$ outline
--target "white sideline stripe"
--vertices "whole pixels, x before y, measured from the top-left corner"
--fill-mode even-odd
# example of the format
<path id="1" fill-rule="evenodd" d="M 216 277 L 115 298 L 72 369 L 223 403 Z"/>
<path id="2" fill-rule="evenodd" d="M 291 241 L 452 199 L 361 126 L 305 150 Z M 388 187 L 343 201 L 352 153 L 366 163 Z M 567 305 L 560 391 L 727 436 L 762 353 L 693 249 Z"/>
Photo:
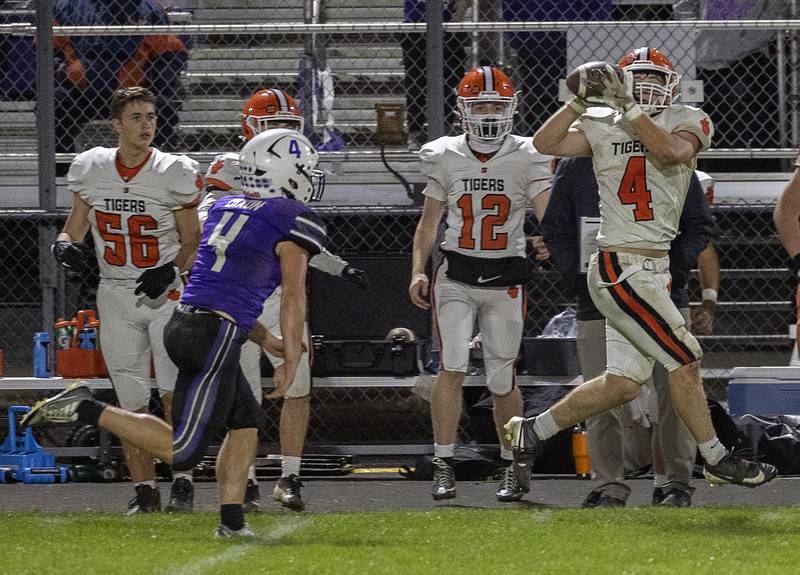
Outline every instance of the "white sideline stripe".
<path id="1" fill-rule="evenodd" d="M 165 571 L 169 575 L 198 575 L 213 567 L 238 559 L 259 546 L 272 544 L 310 523 L 309 519 L 292 518 L 276 526 L 266 535 L 260 535 L 255 538 L 241 538 L 241 544 L 235 544 L 229 548 L 217 554 L 188 563 L 173 571 Z"/>

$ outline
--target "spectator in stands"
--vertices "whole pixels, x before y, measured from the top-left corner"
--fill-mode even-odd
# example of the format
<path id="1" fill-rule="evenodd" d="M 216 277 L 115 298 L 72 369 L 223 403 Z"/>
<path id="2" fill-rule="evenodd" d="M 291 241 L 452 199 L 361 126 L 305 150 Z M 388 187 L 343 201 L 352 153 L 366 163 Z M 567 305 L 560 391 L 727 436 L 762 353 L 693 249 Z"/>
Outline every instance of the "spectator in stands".
<path id="1" fill-rule="evenodd" d="M 717 147 L 777 147 L 781 145 L 779 123 L 776 53 L 777 30 L 746 30 L 732 27 L 731 29 L 698 29 L 696 39 L 697 79 L 703 81 L 705 108 L 715 123 Z M 781 19 L 789 17 L 788 1 L 782 0 L 764 1 L 760 0 L 676 0 L 673 8 L 675 18 L 681 20 L 736 20 Z"/>
<path id="2" fill-rule="evenodd" d="M 111 92 L 120 87 L 144 86 L 156 95 L 159 114 L 159 132 L 153 142 L 160 147 L 173 147 L 180 103 L 177 93 L 179 75 L 186 65 L 188 55 L 185 42 L 174 35 L 154 36 L 60 36 L 55 38 L 56 57 L 58 61 L 55 105 L 56 127 L 56 152 L 75 152 L 75 138 L 82 125 L 88 121 L 108 117 L 107 108 Z M 159 25 L 168 24 L 166 12 L 156 0 L 55 0 L 54 11 L 56 24 L 94 26 L 150 24 Z"/>
<path id="3" fill-rule="evenodd" d="M 520 98 L 518 128 L 520 134 L 531 134 L 559 107 L 558 94 L 558 80 L 566 77 L 567 57 L 566 33 L 561 32 L 509 32 L 506 38 L 517 57 L 512 57 L 511 65 L 515 69 L 511 74 L 514 84 L 526 86 L 526 94 Z M 611 19 L 612 0 L 541 0 L 534 2 L 527 0 L 502 0 L 503 19 L 508 22 L 545 21 L 590 21 Z"/>
<path id="4" fill-rule="evenodd" d="M 411 33 L 404 36 L 401 42 L 405 75 L 404 80 L 410 148 L 416 150 L 428 139 L 426 124 L 427 78 L 427 61 L 426 34 Z M 465 48 L 468 34 L 444 32 L 444 77 L 443 96 L 445 100 L 445 131 L 449 132 L 452 127 L 459 124 L 453 120 L 456 107 L 456 94 L 452 87 L 457 86 L 464 72 L 466 63 Z M 404 0 L 404 22 L 424 22 L 426 5 L 425 0 Z M 443 18 L 444 22 L 455 21 L 462 21 L 470 2 L 466 0 L 446 0 Z"/>
<path id="5" fill-rule="evenodd" d="M 549 203 L 541 224 L 545 243 L 567 289 L 577 295 L 578 324 L 577 343 L 582 374 L 586 382 L 603 373 L 606 365 L 605 338 L 605 320 L 591 300 L 584 270 L 580 266 L 580 255 L 591 251 L 580 245 L 587 240 L 581 230 L 583 218 L 600 216 L 598 188 L 590 157 L 561 159 L 556 172 Z M 653 504 L 681 507 L 690 506 L 692 489 L 689 485 L 696 453 L 696 443 L 678 416 L 672 404 L 666 371 L 660 366 L 652 373 L 655 392 L 645 404 L 653 422 L 652 453 L 655 478 Z M 595 486 L 583 502 L 583 507 L 624 506 L 631 489 L 625 481 L 625 472 L 642 464 L 626 465 L 629 460 L 642 460 L 629 448 L 642 443 L 636 439 L 644 428 L 633 423 L 637 409 L 636 400 L 591 418 L 587 422 Z M 685 319 L 689 321 L 689 306 L 687 284 L 689 272 L 699 254 L 708 244 L 713 226 L 713 221 L 697 178 L 692 178 L 679 224 L 680 233 L 673 242 L 670 252 L 670 272 L 673 278 L 671 297 Z"/>

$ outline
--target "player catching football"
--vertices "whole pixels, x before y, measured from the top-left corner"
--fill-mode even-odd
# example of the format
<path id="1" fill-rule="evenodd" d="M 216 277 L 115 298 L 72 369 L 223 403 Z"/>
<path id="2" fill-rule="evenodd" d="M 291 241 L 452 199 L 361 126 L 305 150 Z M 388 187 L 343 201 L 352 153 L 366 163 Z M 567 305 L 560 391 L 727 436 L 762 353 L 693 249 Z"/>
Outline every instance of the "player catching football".
<path id="1" fill-rule="evenodd" d="M 524 496 L 511 467 L 511 446 L 503 437 L 502 425 L 509 417 L 522 415 L 522 397 L 515 383 L 514 365 L 520 348 L 525 308 L 524 285 L 530 277 L 525 248 L 526 240 L 523 227 L 526 208 L 532 203 L 538 218 L 542 216 L 550 193 L 550 158 L 535 151 L 530 139 L 510 134 L 518 98 L 508 77 L 496 68 L 485 66 L 470 70 L 457 86 L 457 105 L 465 134 L 453 137 L 443 137 L 426 144 L 420 151 L 421 168 L 427 179 L 424 208 L 414 236 L 410 296 L 414 304 L 422 308 L 432 307 L 441 341 L 440 368 L 432 392 L 431 407 L 434 436 L 434 482 L 431 492 L 434 501 L 455 497 L 455 476 L 452 463 L 462 400 L 462 386 L 469 359 L 468 345 L 476 319 L 480 327 L 487 385 L 493 398 L 495 424 L 502 444 L 501 457 L 509 462 L 496 495 L 499 501 L 515 501 Z M 438 226 L 446 209 L 447 225 L 442 246 L 444 260 L 434 274 L 431 286 L 425 268 L 436 238 Z"/>
<path id="2" fill-rule="evenodd" d="M 678 222 L 698 152 L 708 148 L 713 130 L 708 116 L 699 109 L 677 104 L 679 78 L 667 56 L 654 48 L 643 47 L 626 54 L 616 66 L 600 63 L 580 66 L 568 81 L 578 95 L 548 119 L 532 138 L 538 150 L 560 156 L 591 156 L 600 191 L 601 223 L 597 238 L 599 249 L 591 258 L 587 282 L 593 301 L 606 319 L 607 373 L 580 386 L 536 418 L 513 417 L 505 427 L 512 442 L 518 479 L 523 480 L 548 439 L 563 429 L 635 398 L 641 385 L 649 378 L 655 360 L 668 370 L 672 398 L 677 412 L 696 440 L 705 463 L 704 474 L 711 483 L 732 483 L 754 487 L 770 481 L 776 474 L 775 466 L 743 460 L 726 452 L 712 426 L 699 371 L 701 346 L 685 326 L 684 319 L 669 297 L 668 249 L 677 232 Z"/>

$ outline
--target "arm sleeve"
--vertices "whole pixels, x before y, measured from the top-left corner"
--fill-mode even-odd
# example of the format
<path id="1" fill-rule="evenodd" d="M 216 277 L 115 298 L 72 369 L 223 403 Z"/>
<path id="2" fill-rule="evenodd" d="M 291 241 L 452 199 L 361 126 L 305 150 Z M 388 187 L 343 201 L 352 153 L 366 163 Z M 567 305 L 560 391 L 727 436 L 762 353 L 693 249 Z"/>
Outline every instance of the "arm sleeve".
<path id="1" fill-rule="evenodd" d="M 321 253 L 327 241 L 327 234 L 325 226 L 321 218 L 314 212 L 308 210 L 302 212 L 295 217 L 292 225 L 287 234 L 287 239 L 297 244 L 306 250 L 311 258 Z"/>
<path id="2" fill-rule="evenodd" d="M 701 144 L 701 151 L 707 150 L 710 146 L 712 138 L 714 134 L 714 127 L 708 115 L 700 109 L 686 107 L 683 111 L 678 114 L 676 126 L 670 132 L 685 131 L 689 132 L 697 137 Z"/>
<path id="3" fill-rule="evenodd" d="M 541 154 L 535 151 L 531 160 L 530 171 L 530 178 L 527 191 L 529 200 L 534 198 L 551 187 L 552 183 L 552 172 L 550 168 L 552 157 Z"/>
<path id="4" fill-rule="evenodd" d="M 442 157 L 444 153 L 441 142 L 437 140 L 424 145 L 419 153 L 420 165 L 421 173 L 427 177 L 430 190 L 426 189 L 425 195 L 444 201 L 448 184 L 448 178 L 446 174 L 446 169 L 442 161 Z M 436 193 L 441 194 L 441 198 L 435 195 L 432 195 Z M 430 183 L 435 180 L 435 184 Z"/>
<path id="5" fill-rule="evenodd" d="M 173 181 L 173 186 L 170 191 L 171 209 L 176 210 L 198 206 L 200 202 L 200 196 L 203 186 L 203 182 L 198 170 L 199 163 L 185 156 L 180 156 L 176 163 L 178 165 L 170 168 L 176 170 L 176 175 Z"/>
<path id="6" fill-rule="evenodd" d="M 552 185 L 550 198 L 544 215 L 540 224 L 540 228 L 554 264 L 570 293 L 565 295 L 571 297 L 575 295 L 576 283 L 579 279 L 579 257 L 580 251 L 578 230 L 576 229 L 574 193 L 577 181 L 573 160 L 562 160 L 559 164 Z"/>
<path id="7" fill-rule="evenodd" d="M 423 195 L 427 197 L 438 200 L 442 202 L 446 202 L 447 196 L 446 191 L 437 180 L 430 178 L 427 179 L 426 187 L 423 191 Z"/>
<path id="8" fill-rule="evenodd" d="M 91 196 L 91 186 L 88 185 L 87 181 L 90 167 L 92 163 L 91 155 L 92 151 L 90 150 L 80 154 L 74 158 L 69 168 L 67 176 L 68 188 L 70 192 L 77 194 L 88 203 L 92 203 Z"/>
<path id="9" fill-rule="evenodd" d="M 348 264 L 347 261 L 323 248 L 320 253 L 312 257 L 309 261 L 309 266 L 313 267 L 323 272 L 333 276 L 341 276 L 344 269 Z"/>

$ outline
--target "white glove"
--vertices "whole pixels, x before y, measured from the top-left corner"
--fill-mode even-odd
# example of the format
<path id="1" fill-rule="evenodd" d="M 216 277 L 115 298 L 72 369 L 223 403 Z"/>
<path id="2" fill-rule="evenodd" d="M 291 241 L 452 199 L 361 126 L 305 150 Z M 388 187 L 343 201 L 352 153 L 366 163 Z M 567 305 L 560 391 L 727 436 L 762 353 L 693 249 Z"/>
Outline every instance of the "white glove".
<path id="1" fill-rule="evenodd" d="M 616 66 L 608 65 L 603 80 L 603 85 L 601 91 L 601 100 L 606 105 L 622 112 L 626 112 L 631 106 L 635 105 L 635 101 L 633 97 L 632 77 Z"/>

